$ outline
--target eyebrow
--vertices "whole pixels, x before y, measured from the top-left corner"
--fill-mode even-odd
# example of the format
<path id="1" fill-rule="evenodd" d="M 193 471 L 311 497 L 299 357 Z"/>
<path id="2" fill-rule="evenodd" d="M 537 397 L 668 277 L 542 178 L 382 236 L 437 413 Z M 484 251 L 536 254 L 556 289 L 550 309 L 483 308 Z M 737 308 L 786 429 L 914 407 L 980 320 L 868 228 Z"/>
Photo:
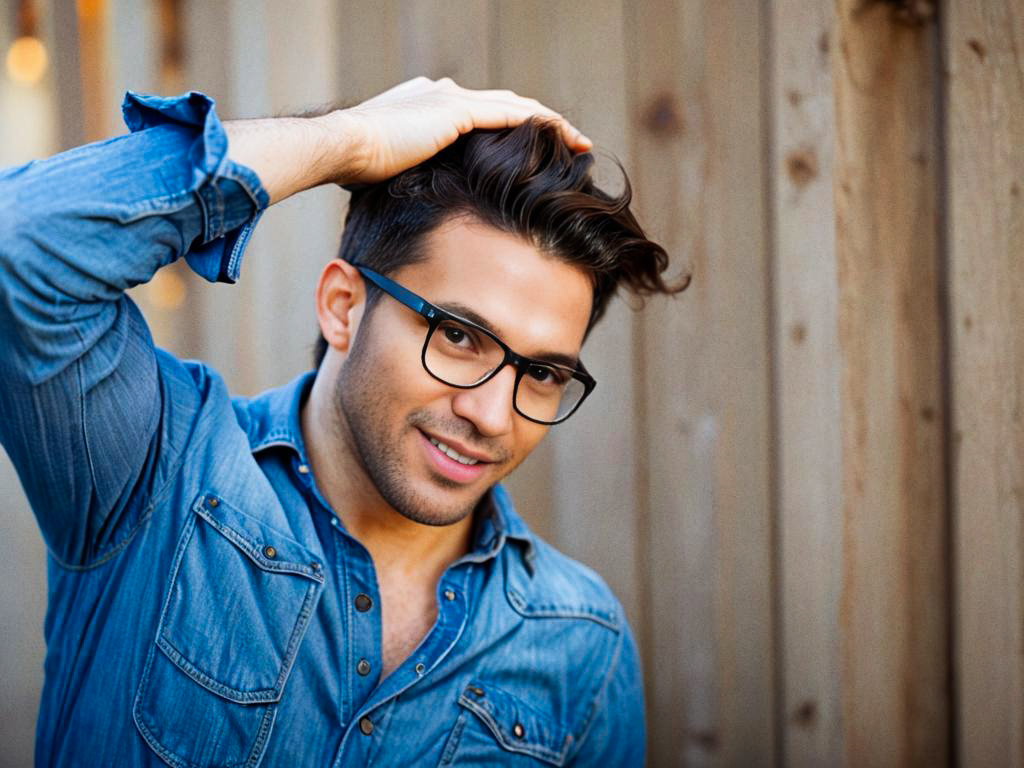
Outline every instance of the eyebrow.
<path id="1" fill-rule="evenodd" d="M 473 323 L 489 331 L 497 337 L 502 338 L 502 333 L 488 321 L 468 306 L 457 302 L 436 303 L 436 306 L 457 316 Z M 532 355 L 522 355 L 531 359 L 560 365 L 575 370 L 579 370 L 579 357 L 552 351 L 543 351 Z"/>

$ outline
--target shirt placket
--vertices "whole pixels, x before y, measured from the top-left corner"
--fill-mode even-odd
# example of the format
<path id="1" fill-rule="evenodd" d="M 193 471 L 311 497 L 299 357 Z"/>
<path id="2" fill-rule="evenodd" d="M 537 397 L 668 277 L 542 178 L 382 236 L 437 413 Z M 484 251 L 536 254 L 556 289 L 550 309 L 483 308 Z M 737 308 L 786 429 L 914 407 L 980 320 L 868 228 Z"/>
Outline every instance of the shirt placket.
<path id="1" fill-rule="evenodd" d="M 355 720 L 346 732 L 334 763 L 337 768 L 347 765 L 370 765 L 379 750 L 386 748 L 387 727 L 394 706 L 416 706 L 415 696 L 404 696 L 400 705 L 396 697 L 404 694 L 420 680 L 426 677 L 448 657 L 464 630 L 470 611 L 470 580 L 472 564 L 464 564 L 448 569 L 438 585 L 438 619 L 430 632 L 417 649 L 373 691 L 370 698 L 356 714 Z M 408 750 L 408 743 L 393 743 L 394 750 Z"/>
<path id="2" fill-rule="evenodd" d="M 381 666 L 382 628 L 379 591 L 371 558 L 365 548 L 346 533 L 337 517 L 332 515 L 331 522 L 337 544 L 335 565 L 344 594 L 344 648 L 339 650 L 344 656 L 345 688 L 352 693 L 347 698 L 343 719 L 346 728 L 351 727 L 354 713 L 367 701 L 379 682 Z"/>

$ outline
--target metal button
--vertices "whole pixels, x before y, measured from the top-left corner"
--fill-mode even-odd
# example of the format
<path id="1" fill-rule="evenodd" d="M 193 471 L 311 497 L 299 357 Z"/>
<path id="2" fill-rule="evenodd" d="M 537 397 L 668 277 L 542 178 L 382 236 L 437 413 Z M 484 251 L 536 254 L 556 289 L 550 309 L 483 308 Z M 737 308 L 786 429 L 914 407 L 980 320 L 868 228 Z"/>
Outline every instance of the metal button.
<path id="1" fill-rule="evenodd" d="M 309 473 L 309 469 L 308 465 L 304 464 L 300 464 L 297 469 L 299 473 L 303 474 L 307 474 Z"/>
<path id="2" fill-rule="evenodd" d="M 415 670 L 416 674 L 422 676 L 425 671 L 425 665 L 422 663 L 417 663 L 415 666 Z"/>
<path id="3" fill-rule="evenodd" d="M 211 507 L 215 507 L 219 505 L 219 501 L 218 499 L 214 497 L 209 499 L 209 506 Z"/>
<path id="4" fill-rule="evenodd" d="M 443 594 L 446 600 L 450 601 L 454 601 L 456 597 L 456 593 L 450 589 L 446 589 Z"/>
<path id="5" fill-rule="evenodd" d="M 356 668 L 359 675 L 364 677 L 368 675 L 371 670 L 371 666 L 370 662 L 365 659 L 361 659 L 358 663 Z"/>
<path id="6" fill-rule="evenodd" d="M 485 691 L 481 688 L 477 686 L 471 685 L 467 688 L 468 691 L 476 696 L 481 697 L 485 696 Z"/>
<path id="7" fill-rule="evenodd" d="M 513 725 L 513 733 L 517 739 L 521 739 L 525 736 L 525 731 L 524 726 L 518 722 Z"/>
<path id="8" fill-rule="evenodd" d="M 271 559 L 275 558 L 277 554 L 277 550 L 272 546 L 269 545 L 264 548 L 263 552 L 266 557 Z"/>
<path id="9" fill-rule="evenodd" d="M 361 593 L 355 597 L 355 606 L 358 612 L 367 612 L 373 607 L 373 601 L 368 595 Z"/>
<path id="10" fill-rule="evenodd" d="M 365 716 L 360 719 L 359 723 L 359 727 L 361 731 L 364 735 L 368 735 L 372 734 L 374 727 L 372 722 L 369 717 Z"/>
<path id="11" fill-rule="evenodd" d="M 318 561 L 314 561 L 311 563 L 311 567 L 315 572 L 319 572 L 321 569 L 321 565 Z"/>

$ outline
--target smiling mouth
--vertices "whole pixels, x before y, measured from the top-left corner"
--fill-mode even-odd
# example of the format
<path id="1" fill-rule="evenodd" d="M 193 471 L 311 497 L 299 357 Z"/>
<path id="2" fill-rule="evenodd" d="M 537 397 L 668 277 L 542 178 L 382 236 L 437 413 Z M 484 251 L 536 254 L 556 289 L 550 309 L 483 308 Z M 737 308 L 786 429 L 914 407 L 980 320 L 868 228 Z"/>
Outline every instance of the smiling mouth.
<path id="1" fill-rule="evenodd" d="M 454 449 L 433 437 L 428 435 L 427 438 L 435 447 L 450 458 L 464 465 L 473 466 L 481 462 L 477 459 L 465 456 L 459 453 Z"/>

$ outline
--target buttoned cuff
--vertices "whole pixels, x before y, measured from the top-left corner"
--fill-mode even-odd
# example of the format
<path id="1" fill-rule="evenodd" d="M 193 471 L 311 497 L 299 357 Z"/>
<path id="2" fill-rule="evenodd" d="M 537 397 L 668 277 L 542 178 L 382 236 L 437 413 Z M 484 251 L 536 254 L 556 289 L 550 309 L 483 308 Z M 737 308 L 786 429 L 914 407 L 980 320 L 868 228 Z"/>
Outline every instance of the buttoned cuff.
<path id="1" fill-rule="evenodd" d="M 216 112 L 214 100 L 195 90 L 171 99 L 127 91 L 122 108 L 125 123 L 132 133 L 159 125 L 175 125 L 195 132 L 195 138 L 187 153 L 191 172 L 189 191 L 193 193 L 202 213 L 203 226 L 201 235 L 185 255 L 185 260 L 193 271 L 211 282 L 235 282 L 239 277 L 243 252 L 260 217 L 269 204 L 269 196 L 254 171 L 229 159 L 227 134 Z"/>

